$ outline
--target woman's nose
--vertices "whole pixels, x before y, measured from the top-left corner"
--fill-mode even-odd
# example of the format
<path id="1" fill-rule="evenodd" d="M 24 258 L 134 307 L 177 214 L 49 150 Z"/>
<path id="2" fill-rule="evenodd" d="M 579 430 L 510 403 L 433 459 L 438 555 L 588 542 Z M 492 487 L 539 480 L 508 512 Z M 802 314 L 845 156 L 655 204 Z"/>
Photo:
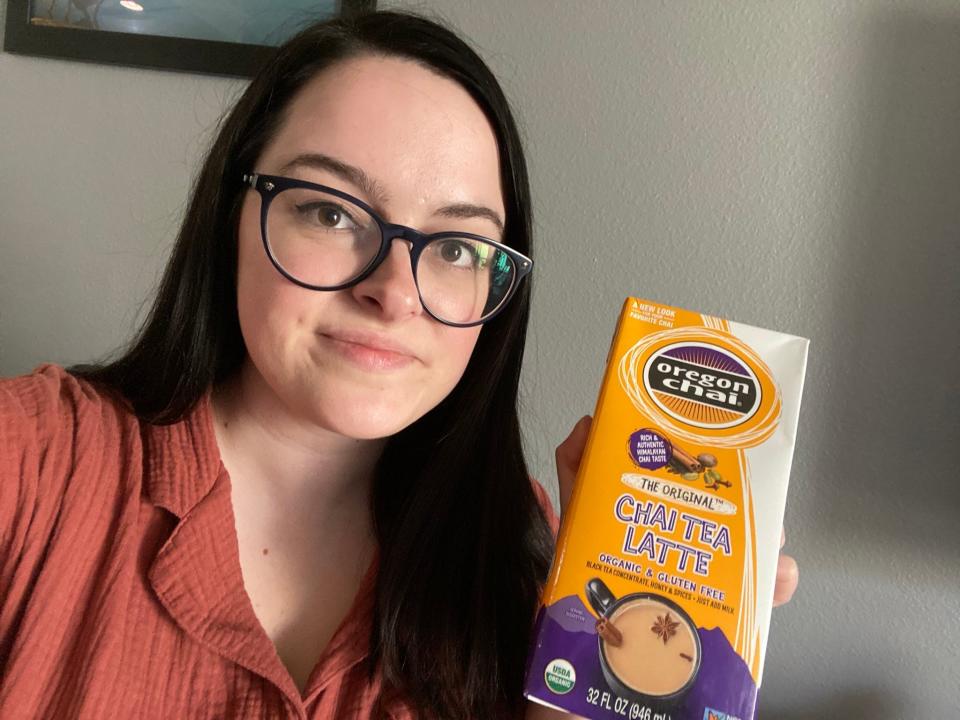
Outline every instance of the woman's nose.
<path id="1" fill-rule="evenodd" d="M 423 309 L 413 274 L 411 259 L 412 243 L 398 238 L 393 240 L 387 256 L 371 275 L 350 289 L 357 301 L 372 309 L 376 309 L 385 321 L 393 321 L 422 313 Z"/>

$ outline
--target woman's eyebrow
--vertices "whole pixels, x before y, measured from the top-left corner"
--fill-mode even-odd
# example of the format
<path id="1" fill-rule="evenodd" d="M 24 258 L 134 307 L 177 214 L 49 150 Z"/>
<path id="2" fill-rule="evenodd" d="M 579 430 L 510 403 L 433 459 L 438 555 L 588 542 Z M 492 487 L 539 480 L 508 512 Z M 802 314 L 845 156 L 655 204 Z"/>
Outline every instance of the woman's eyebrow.
<path id="1" fill-rule="evenodd" d="M 358 187 L 380 207 L 386 204 L 387 197 L 380 184 L 371 178 L 360 168 L 351 165 L 327 155 L 319 153 L 305 153 L 297 156 L 280 168 L 279 174 L 283 175 L 291 170 L 302 167 L 327 170 Z"/>
<path id="2" fill-rule="evenodd" d="M 291 170 L 302 167 L 327 170 L 358 187 L 374 201 L 374 205 L 381 210 L 386 204 L 388 198 L 381 185 L 362 169 L 325 154 L 319 153 L 303 153 L 280 167 L 279 174 L 283 175 Z M 451 218 L 485 218 L 493 222 L 502 234 L 504 229 L 503 221 L 497 212 L 487 207 L 469 203 L 455 203 L 437 209 L 435 215 Z"/>
<path id="3" fill-rule="evenodd" d="M 442 207 L 435 212 L 435 215 L 451 218 L 472 218 L 476 217 L 488 219 L 496 225 L 502 235 L 504 228 L 504 223 L 495 211 L 486 207 L 468 203 L 458 203 Z"/>

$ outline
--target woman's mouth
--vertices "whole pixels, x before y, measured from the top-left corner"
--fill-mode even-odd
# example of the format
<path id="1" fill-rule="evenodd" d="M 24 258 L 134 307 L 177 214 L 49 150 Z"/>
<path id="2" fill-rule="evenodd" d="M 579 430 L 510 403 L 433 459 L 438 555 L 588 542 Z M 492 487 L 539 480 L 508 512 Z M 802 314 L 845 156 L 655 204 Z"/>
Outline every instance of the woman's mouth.
<path id="1" fill-rule="evenodd" d="M 355 365 L 369 371 L 392 371 L 408 366 L 416 360 L 413 356 L 390 350 L 366 345 L 361 342 L 356 342 L 325 334 L 320 334 L 321 340 L 331 349 L 343 358 Z"/>

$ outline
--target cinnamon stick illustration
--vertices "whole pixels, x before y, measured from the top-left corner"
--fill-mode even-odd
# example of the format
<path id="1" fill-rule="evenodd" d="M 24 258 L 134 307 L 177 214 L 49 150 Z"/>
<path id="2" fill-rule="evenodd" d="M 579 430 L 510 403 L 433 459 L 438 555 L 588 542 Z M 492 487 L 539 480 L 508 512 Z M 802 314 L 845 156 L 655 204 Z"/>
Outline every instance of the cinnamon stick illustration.
<path id="1" fill-rule="evenodd" d="M 607 643 L 615 647 L 622 645 L 622 635 L 618 629 L 606 618 L 600 618 L 595 625 L 598 633 L 603 639 Z"/>
<path id="2" fill-rule="evenodd" d="M 703 470 L 703 466 L 698 460 L 688 453 L 674 444 L 672 447 L 672 459 L 682 466 L 686 472 L 693 473 L 698 473 Z"/>

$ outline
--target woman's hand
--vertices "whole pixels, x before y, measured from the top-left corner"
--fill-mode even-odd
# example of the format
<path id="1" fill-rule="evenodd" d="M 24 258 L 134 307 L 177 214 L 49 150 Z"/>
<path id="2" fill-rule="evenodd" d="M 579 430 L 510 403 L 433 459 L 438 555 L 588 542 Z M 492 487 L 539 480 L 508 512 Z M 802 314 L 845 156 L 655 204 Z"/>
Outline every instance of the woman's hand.
<path id="1" fill-rule="evenodd" d="M 786 555 L 781 552 L 778 561 L 773 602 L 774 608 L 787 603 L 792 597 L 798 586 L 799 574 L 798 564 L 792 556 Z M 782 549 L 785 542 L 785 534 L 782 527 L 781 531 L 780 548 Z"/>
<path id="2" fill-rule="evenodd" d="M 559 495 L 561 516 L 568 505 L 574 482 L 584 450 L 592 418 L 588 415 L 580 419 L 570 434 L 556 449 L 556 461 L 559 486 Z M 798 585 L 799 572 L 796 560 L 792 557 L 781 553 L 779 557 L 773 601 L 774 606 L 783 605 L 791 599 Z M 780 546 L 782 548 L 785 541 L 785 536 L 782 530 Z"/>

